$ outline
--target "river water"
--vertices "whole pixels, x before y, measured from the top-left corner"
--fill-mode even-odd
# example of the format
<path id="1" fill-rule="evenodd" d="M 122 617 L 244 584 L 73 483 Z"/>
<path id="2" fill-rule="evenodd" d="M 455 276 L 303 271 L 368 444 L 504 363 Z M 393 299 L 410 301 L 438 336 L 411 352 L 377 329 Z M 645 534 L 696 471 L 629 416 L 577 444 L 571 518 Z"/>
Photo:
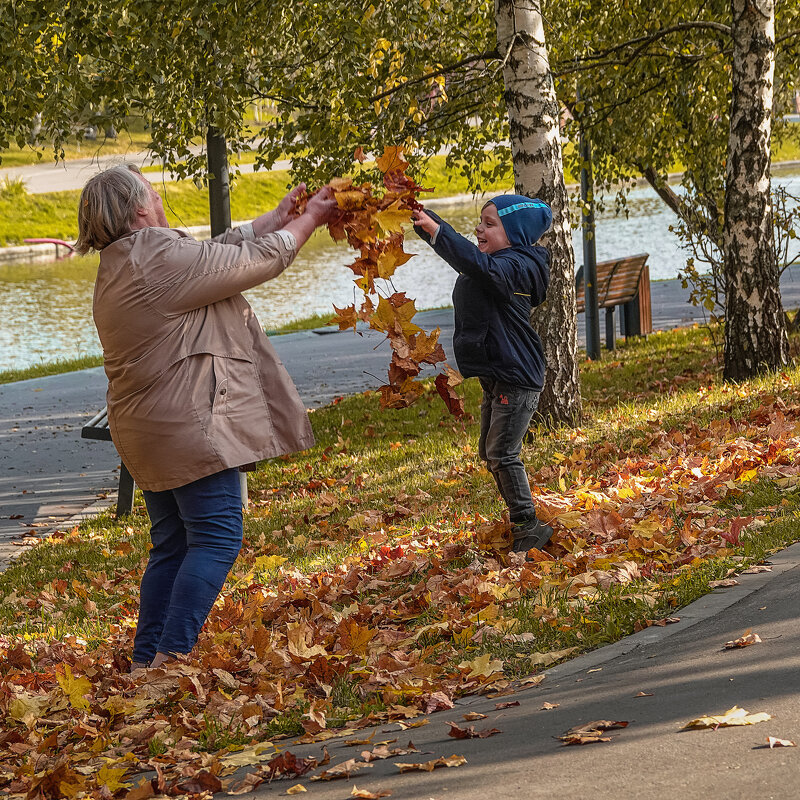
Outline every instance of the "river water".
<path id="1" fill-rule="evenodd" d="M 0 370 L 25 367 L 38 362 L 100 353 L 100 348 L 91 318 L 92 292 L 98 257 L 92 256 L 51 263 L 0 265 Z M 323 232 L 306 244 L 288 270 L 283 275 L 246 293 L 263 326 L 269 329 L 296 319 L 330 311 L 332 303 L 341 306 L 360 300 L 347 264 L 353 261 L 355 253 L 344 243 L 336 244 Z M 650 188 L 636 188 L 629 195 L 627 216 L 614 213 L 613 204 L 597 216 L 596 245 L 598 260 L 645 252 L 649 253 L 650 280 L 675 278 L 687 259 L 670 229 L 675 217 Z M 393 288 L 415 299 L 418 310 L 449 305 L 456 273 L 410 231 L 404 246 L 416 256 L 400 268 L 393 280 Z M 480 202 L 468 201 L 437 205 L 435 211 L 463 234 L 471 234 L 479 214 Z M 800 195 L 800 172 L 785 172 L 774 177 L 794 194 Z M 577 265 L 583 262 L 580 230 L 574 232 Z"/>

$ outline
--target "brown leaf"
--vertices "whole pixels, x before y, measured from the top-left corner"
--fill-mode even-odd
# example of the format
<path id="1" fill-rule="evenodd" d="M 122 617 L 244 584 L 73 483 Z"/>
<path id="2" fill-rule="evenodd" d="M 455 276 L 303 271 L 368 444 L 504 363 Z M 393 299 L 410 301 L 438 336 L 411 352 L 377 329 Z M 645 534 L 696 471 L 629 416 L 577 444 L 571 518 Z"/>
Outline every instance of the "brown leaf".
<path id="1" fill-rule="evenodd" d="M 351 791 L 351 797 L 358 798 L 362 800 L 380 800 L 380 798 L 391 796 L 392 792 L 391 790 L 378 790 L 374 792 L 364 789 L 359 789 L 354 785 Z"/>
<path id="2" fill-rule="evenodd" d="M 520 701 L 508 701 L 495 704 L 495 710 L 501 710 L 520 705 Z"/>
<path id="3" fill-rule="evenodd" d="M 604 737 L 603 733 L 609 730 L 628 727 L 629 721 L 596 720 L 575 726 L 562 735 L 557 738 L 564 742 L 564 745 L 581 745 L 599 742 L 607 742 L 612 741 L 611 737 Z"/>
<path id="4" fill-rule="evenodd" d="M 315 781 L 328 781 L 343 778 L 349 778 L 350 775 L 365 768 L 371 768 L 373 764 L 357 761 L 354 757 L 338 764 L 325 770 L 317 775 L 311 777 L 310 780 Z"/>
<path id="5" fill-rule="evenodd" d="M 554 703 L 544 702 L 540 709 L 541 710 L 551 710 L 555 708 L 559 707 L 560 703 Z"/>
<path id="6" fill-rule="evenodd" d="M 433 693 L 427 698 L 424 713 L 429 714 L 439 710 L 449 709 L 453 707 L 454 703 L 443 691 L 438 691 Z"/>
<path id="7" fill-rule="evenodd" d="M 451 369 L 449 366 L 445 365 L 445 371 L 436 376 L 435 383 L 437 391 L 444 401 L 449 411 L 453 416 L 460 417 L 464 415 L 464 398 L 455 392 L 455 387 L 464 381 L 460 374 Z"/>
<path id="8" fill-rule="evenodd" d="M 715 580 L 709 582 L 709 588 L 726 588 L 735 586 L 739 584 L 737 580 L 732 578 L 727 579 Z"/>
<path id="9" fill-rule="evenodd" d="M 462 715 L 462 718 L 467 721 L 475 721 L 487 718 L 486 714 L 475 712 L 469 712 Z"/>
<path id="10" fill-rule="evenodd" d="M 758 635 L 759 634 L 752 633 L 749 628 L 743 635 L 734 640 L 726 642 L 723 649 L 733 649 L 746 647 L 758 643 L 762 641 Z"/>
<path id="11" fill-rule="evenodd" d="M 485 729 L 481 731 L 475 731 L 474 725 L 464 728 L 449 720 L 446 724 L 451 726 L 448 735 L 453 738 L 462 739 L 485 738 L 502 732 L 498 728 Z"/>
<path id="12" fill-rule="evenodd" d="M 412 771 L 426 771 L 431 772 L 435 769 L 441 767 L 458 767 L 468 762 L 463 756 L 453 755 L 447 758 L 443 757 L 425 762 L 419 763 L 394 763 L 401 773 Z"/>
<path id="13" fill-rule="evenodd" d="M 316 767 L 318 762 L 316 758 L 298 758 L 294 754 L 287 750 L 278 755 L 266 764 L 265 768 L 269 774 L 269 779 L 299 777 L 303 775 Z"/>
<path id="14" fill-rule="evenodd" d="M 227 794 L 235 796 L 250 793 L 264 781 L 263 776 L 258 772 L 249 772 L 245 776 L 235 783 L 228 787 Z"/>

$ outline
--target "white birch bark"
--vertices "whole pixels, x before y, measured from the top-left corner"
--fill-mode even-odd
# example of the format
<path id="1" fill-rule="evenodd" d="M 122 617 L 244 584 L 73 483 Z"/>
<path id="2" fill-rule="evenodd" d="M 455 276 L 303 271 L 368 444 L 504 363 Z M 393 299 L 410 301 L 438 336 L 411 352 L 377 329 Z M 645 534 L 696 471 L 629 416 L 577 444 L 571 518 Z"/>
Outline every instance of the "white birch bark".
<path id="1" fill-rule="evenodd" d="M 775 0 L 731 0 L 733 47 L 729 150 L 727 166 L 723 243 L 726 284 L 725 315 L 724 377 L 729 380 L 743 380 L 763 371 L 781 368 L 788 361 L 788 345 L 779 289 L 779 272 L 773 242 L 774 235 L 770 191 L 771 137 L 774 69 L 775 65 Z"/>
<path id="2" fill-rule="evenodd" d="M 540 0 L 494 0 L 499 51 L 505 59 L 503 71 L 516 190 L 520 194 L 541 199 L 550 204 L 553 214 L 553 225 L 541 242 L 551 253 L 550 280 L 546 302 L 533 314 L 532 321 L 543 342 L 547 365 L 544 389 L 541 396 L 538 415 L 550 424 L 578 424 L 582 414 L 577 362 L 577 336 L 574 253 L 572 249 L 568 197 L 564 181 L 559 124 L 559 110 L 546 45 Z"/>

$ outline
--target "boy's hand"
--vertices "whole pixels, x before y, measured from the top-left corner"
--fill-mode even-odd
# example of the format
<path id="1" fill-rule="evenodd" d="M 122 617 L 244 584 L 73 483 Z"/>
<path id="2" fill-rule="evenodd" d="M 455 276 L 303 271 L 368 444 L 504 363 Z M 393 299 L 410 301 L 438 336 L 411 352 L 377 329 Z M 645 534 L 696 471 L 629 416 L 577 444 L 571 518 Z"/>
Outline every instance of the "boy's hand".
<path id="1" fill-rule="evenodd" d="M 412 214 L 411 218 L 415 227 L 420 228 L 432 237 L 435 234 L 439 227 L 439 223 L 426 214 L 424 210 L 415 210 Z"/>

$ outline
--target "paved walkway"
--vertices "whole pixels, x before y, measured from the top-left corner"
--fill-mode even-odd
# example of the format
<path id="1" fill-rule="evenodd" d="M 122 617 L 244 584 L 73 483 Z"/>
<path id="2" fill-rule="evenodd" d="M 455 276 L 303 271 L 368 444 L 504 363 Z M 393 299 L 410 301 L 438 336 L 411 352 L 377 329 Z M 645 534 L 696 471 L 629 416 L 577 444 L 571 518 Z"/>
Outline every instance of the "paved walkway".
<path id="1" fill-rule="evenodd" d="M 345 781 L 309 782 L 318 769 L 302 779 L 261 784 L 253 794 L 253 798 L 275 797 L 300 781 L 316 800 L 336 800 L 350 796 L 352 785 L 369 791 L 390 790 L 392 800 L 452 800 L 586 798 L 597 800 L 664 800 L 668 798 L 751 798 L 784 800 L 800 796 L 797 783 L 800 754 L 799 748 L 767 748 L 767 736 L 800 742 L 800 627 L 796 619 L 800 592 L 800 544 L 771 558 L 772 572 L 739 576 L 740 586 L 717 590 L 677 613 L 679 624 L 651 628 L 549 670 L 540 686 L 498 698 L 465 697 L 449 710 L 430 715 L 425 726 L 403 731 L 395 723 L 358 731 L 357 739 L 391 740 L 389 747 L 405 747 L 410 739 L 421 752 L 377 761 Z M 751 713 L 765 712 L 773 718 L 755 725 L 683 731 L 681 726 L 701 716 L 723 714 L 735 705 Z M 556 738 L 575 726 L 596 720 L 627 721 L 629 727 L 608 731 L 611 742 L 566 747 Z M 395 763 L 423 762 L 453 755 L 466 757 L 464 766 L 400 774 Z M 349 747 L 334 739 L 324 742 L 331 756 L 330 768 L 352 757 L 362 762 L 361 752 L 373 747 Z M 448 737 L 448 720 L 480 730 L 496 728 L 501 732 L 486 739 L 459 740 Z M 751 628 L 763 641 L 744 649 L 726 650 L 723 643 L 737 638 Z M 322 757 L 322 746 L 279 743 L 298 757 Z M 465 723 L 463 713 L 482 712 L 487 718 Z M 520 705 L 498 710 L 496 703 L 516 701 Z"/>

